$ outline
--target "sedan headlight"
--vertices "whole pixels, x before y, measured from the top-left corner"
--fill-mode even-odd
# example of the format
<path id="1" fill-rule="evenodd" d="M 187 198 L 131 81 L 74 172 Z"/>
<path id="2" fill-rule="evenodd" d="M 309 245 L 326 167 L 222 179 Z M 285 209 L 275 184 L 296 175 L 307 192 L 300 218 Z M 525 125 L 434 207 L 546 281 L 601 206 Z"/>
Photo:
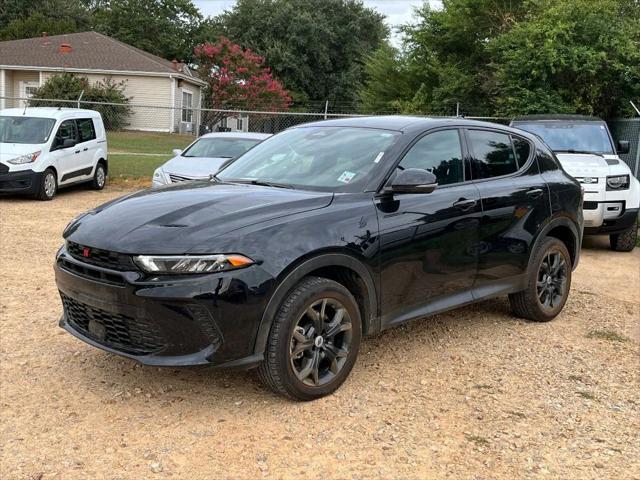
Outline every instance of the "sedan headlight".
<path id="1" fill-rule="evenodd" d="M 620 175 L 616 176 L 608 176 L 606 180 L 607 184 L 606 190 L 619 190 L 628 189 L 630 185 L 630 179 L 629 175 Z"/>
<path id="2" fill-rule="evenodd" d="M 35 162 L 38 157 L 41 153 L 41 151 L 37 151 L 32 153 L 19 156 L 9 160 L 7 162 L 15 165 L 30 163 Z"/>
<path id="3" fill-rule="evenodd" d="M 249 258 L 242 255 L 234 254 L 225 255 L 220 254 L 216 255 L 195 255 L 173 256 L 140 255 L 134 257 L 135 263 L 143 270 L 148 273 L 169 274 L 187 274 L 210 273 L 239 269 L 252 265 L 255 262 Z"/>
<path id="4" fill-rule="evenodd" d="M 153 180 L 153 183 L 162 184 L 167 184 L 166 179 L 163 171 L 160 167 L 154 171 L 152 182 Z"/>

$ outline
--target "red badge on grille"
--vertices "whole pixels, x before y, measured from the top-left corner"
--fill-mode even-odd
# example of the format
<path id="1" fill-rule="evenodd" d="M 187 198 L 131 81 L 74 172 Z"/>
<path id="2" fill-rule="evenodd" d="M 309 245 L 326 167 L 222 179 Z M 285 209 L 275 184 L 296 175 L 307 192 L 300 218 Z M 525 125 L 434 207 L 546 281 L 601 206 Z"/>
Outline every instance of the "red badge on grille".
<path id="1" fill-rule="evenodd" d="M 83 247 L 83 251 L 82 253 L 83 257 L 88 258 L 90 255 L 90 248 L 88 247 Z"/>

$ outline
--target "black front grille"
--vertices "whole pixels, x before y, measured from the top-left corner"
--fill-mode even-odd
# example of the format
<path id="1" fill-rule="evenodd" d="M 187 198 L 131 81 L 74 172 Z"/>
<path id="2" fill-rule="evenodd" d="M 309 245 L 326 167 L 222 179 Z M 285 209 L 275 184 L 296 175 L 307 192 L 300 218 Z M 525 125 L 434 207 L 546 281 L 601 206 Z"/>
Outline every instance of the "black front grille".
<path id="1" fill-rule="evenodd" d="M 106 272 L 95 268 L 89 265 L 78 264 L 61 258 L 58 260 L 60 267 L 70 272 L 83 277 L 103 283 L 106 283 L 114 285 L 124 285 L 124 280 L 120 274 Z"/>
<path id="2" fill-rule="evenodd" d="M 101 344 L 126 353 L 140 355 L 155 353 L 166 347 L 166 341 L 159 332 L 156 326 L 148 322 L 125 315 L 113 313 L 81 303 L 61 293 L 62 301 L 67 321 L 79 332 Z"/>
<path id="3" fill-rule="evenodd" d="M 4 174 L 9 172 L 9 167 L 6 165 L 2 163 L 0 163 L 0 174 Z"/>
<path id="4" fill-rule="evenodd" d="M 592 201 L 585 201 L 583 204 L 583 210 L 596 210 L 598 207 L 598 202 Z"/>
<path id="5" fill-rule="evenodd" d="M 106 268 L 117 270 L 135 270 L 137 269 L 130 255 L 84 246 L 73 242 L 67 242 L 67 250 L 71 256 L 83 262 Z M 87 250 L 85 257 L 85 247 Z"/>

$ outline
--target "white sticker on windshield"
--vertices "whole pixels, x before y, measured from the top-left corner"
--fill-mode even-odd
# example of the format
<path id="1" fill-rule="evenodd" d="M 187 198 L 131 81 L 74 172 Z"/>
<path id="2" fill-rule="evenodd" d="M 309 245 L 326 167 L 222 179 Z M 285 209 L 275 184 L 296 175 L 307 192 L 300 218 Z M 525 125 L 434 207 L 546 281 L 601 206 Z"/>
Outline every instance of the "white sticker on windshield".
<path id="1" fill-rule="evenodd" d="M 374 163 L 379 163 L 379 162 L 382 158 L 384 156 L 384 152 L 380 152 L 374 160 Z"/>
<path id="2" fill-rule="evenodd" d="M 344 171 L 338 178 L 337 180 L 340 182 L 347 184 L 355 177 L 356 173 L 348 171 Z"/>

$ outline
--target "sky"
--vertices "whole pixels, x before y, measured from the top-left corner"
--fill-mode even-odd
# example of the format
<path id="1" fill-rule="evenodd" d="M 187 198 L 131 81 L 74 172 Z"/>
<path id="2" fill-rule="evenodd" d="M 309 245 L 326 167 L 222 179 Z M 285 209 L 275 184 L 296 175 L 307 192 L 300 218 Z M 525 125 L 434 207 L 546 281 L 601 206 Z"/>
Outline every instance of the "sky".
<path id="1" fill-rule="evenodd" d="M 419 6 L 424 2 L 421 0 L 364 0 L 364 3 L 368 6 L 375 9 L 387 17 L 387 24 L 392 27 L 406 23 L 411 20 L 413 7 Z M 194 2 L 205 16 L 215 16 L 225 10 L 233 7 L 235 0 L 194 0 Z M 429 0 L 433 7 L 438 8 L 441 6 L 441 0 Z M 392 41 L 397 44 L 399 39 L 396 33 L 392 31 Z"/>

